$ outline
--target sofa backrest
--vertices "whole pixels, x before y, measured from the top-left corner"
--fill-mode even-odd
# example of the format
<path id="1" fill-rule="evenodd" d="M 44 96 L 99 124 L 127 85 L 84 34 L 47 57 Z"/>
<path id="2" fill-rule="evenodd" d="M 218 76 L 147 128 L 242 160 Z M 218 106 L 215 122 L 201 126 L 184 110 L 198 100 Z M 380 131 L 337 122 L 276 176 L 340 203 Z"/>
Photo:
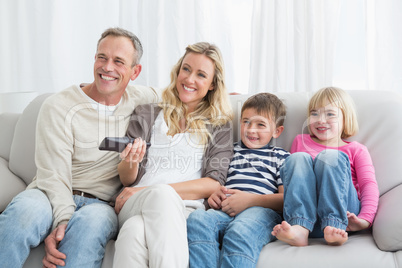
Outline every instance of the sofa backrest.
<path id="1" fill-rule="evenodd" d="M 350 94 L 356 103 L 360 130 L 358 134 L 350 139 L 361 142 L 368 147 L 375 167 L 376 175 L 381 195 L 402 183 L 402 157 L 400 152 L 402 151 L 402 126 L 401 122 L 402 108 L 402 95 L 396 92 L 376 91 L 349 91 Z"/>
<path id="2" fill-rule="evenodd" d="M 36 173 L 36 167 L 34 158 L 35 150 L 35 137 L 37 117 L 40 108 L 43 102 L 50 94 L 44 94 L 37 97 L 25 108 L 18 121 L 15 127 L 14 136 L 11 146 L 9 163 L 9 167 L 12 172 L 19 177 L 24 180 L 26 184 L 29 184 L 32 180 Z"/>
<path id="3" fill-rule="evenodd" d="M 360 132 L 349 140 L 357 140 L 367 146 L 373 160 L 380 192 L 382 194 L 402 183 L 402 157 L 400 153 L 402 149 L 402 125 L 400 121 L 400 115 L 402 115 L 402 95 L 394 92 L 378 91 L 347 91 L 355 101 L 358 116 Z M 36 119 L 41 103 L 51 94 L 45 94 L 38 97 L 27 106 L 17 123 L 10 152 L 10 169 L 28 184 L 36 174 L 36 169 L 34 161 Z M 287 108 L 287 117 L 285 121 L 285 130 L 279 138 L 272 141 L 273 144 L 289 150 L 295 136 L 300 133 L 306 133 L 307 106 L 311 94 L 303 92 L 276 93 L 284 102 Z M 239 124 L 241 107 L 249 95 L 231 95 L 230 99 L 234 112 L 233 124 L 235 141 L 240 138 L 240 129 Z"/>
<path id="4" fill-rule="evenodd" d="M 0 114 L 0 123 L 1 127 L 0 132 L 0 157 L 8 161 L 9 159 L 10 151 L 15 129 L 15 126 L 18 121 L 20 114 L 12 113 L 4 113 Z"/>

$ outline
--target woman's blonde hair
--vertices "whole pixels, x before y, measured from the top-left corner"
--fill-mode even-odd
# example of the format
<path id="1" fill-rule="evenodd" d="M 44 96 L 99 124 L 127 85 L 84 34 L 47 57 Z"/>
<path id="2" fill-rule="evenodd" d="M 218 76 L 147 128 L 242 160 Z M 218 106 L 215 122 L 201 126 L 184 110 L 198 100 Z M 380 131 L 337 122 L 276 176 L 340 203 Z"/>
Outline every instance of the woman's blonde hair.
<path id="1" fill-rule="evenodd" d="M 343 113 L 343 130 L 341 136 L 342 139 L 345 139 L 355 135 L 358 131 L 359 128 L 356 114 L 355 105 L 350 95 L 343 90 L 339 88 L 335 87 L 327 87 L 321 89 L 314 94 L 310 100 L 308 108 L 308 115 L 309 117 L 312 110 L 316 110 L 329 104 L 331 104 L 341 109 Z"/>
<path id="2" fill-rule="evenodd" d="M 167 135 L 174 135 L 183 132 L 179 124 L 180 119 L 186 116 L 186 126 L 184 132 L 190 131 L 198 134 L 203 145 L 208 142 L 210 134 L 206 128 L 207 124 L 214 126 L 222 126 L 232 119 L 232 111 L 225 83 L 225 79 L 223 59 L 220 51 L 218 47 L 212 44 L 205 42 L 200 42 L 195 44 L 187 46 L 185 54 L 179 60 L 173 68 L 171 72 L 171 81 L 168 87 L 162 92 L 162 102 L 160 105 L 163 109 L 165 120 L 169 128 Z M 193 112 L 187 114 L 188 107 L 180 100 L 176 85 L 177 78 L 181 68 L 183 60 L 190 53 L 202 54 L 211 59 L 214 64 L 214 75 L 212 83 L 213 89 L 208 91 L 206 95 L 201 101 Z"/>

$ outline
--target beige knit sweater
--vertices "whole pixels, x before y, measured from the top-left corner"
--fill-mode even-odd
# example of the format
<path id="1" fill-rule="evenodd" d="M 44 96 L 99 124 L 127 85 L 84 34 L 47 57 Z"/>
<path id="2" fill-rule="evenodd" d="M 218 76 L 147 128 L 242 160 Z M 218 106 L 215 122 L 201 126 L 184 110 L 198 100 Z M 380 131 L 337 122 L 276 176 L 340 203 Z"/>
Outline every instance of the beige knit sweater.
<path id="1" fill-rule="evenodd" d="M 91 105 L 78 86 L 72 86 L 49 97 L 43 104 L 39 113 L 36 134 L 36 149 L 35 158 L 37 169 L 37 174 L 28 188 L 37 188 L 43 191 L 48 197 L 53 209 L 53 229 L 60 224 L 68 222 L 75 210 L 75 204 L 72 197 L 72 189 L 84 191 L 104 200 L 108 200 L 122 187 L 118 177 L 117 166 L 120 160 L 117 152 L 102 151 L 97 148 L 105 136 L 119 137 L 125 135 L 132 111 L 137 105 L 158 101 L 158 93 L 153 88 L 138 86 L 128 86 L 120 104 L 111 117 L 99 113 Z"/>

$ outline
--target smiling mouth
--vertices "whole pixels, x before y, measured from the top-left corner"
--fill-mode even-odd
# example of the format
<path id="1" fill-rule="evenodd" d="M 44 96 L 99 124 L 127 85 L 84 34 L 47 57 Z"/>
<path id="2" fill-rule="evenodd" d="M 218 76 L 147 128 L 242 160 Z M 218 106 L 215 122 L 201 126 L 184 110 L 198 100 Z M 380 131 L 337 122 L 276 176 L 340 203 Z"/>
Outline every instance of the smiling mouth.
<path id="1" fill-rule="evenodd" d="M 110 76 L 103 75 L 101 73 L 100 77 L 104 80 L 109 81 L 111 81 L 118 79 Z"/>
<path id="2" fill-rule="evenodd" d="M 193 92 L 197 89 L 186 87 L 184 84 L 183 87 L 186 91 Z"/>
<path id="3" fill-rule="evenodd" d="M 325 127 L 324 127 L 320 127 L 316 129 L 319 131 L 324 131 L 329 129 Z"/>
<path id="4" fill-rule="evenodd" d="M 250 141 L 257 141 L 260 140 L 256 137 L 251 137 L 247 136 L 247 139 Z"/>

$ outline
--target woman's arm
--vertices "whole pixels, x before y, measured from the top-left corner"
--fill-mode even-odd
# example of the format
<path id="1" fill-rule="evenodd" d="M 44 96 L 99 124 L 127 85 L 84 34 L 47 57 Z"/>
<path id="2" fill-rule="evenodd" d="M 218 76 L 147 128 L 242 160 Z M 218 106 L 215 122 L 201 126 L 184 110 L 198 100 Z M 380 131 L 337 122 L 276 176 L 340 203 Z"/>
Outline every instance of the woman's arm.
<path id="1" fill-rule="evenodd" d="M 233 132 L 231 122 L 229 122 L 222 126 L 209 129 L 211 133 L 211 138 L 204 154 L 202 172 L 202 177 L 208 177 L 218 181 L 221 185 L 225 184 L 230 163 L 233 156 Z"/>
<path id="2" fill-rule="evenodd" d="M 118 166 L 118 171 L 120 178 L 121 183 L 125 186 L 131 185 L 136 181 L 138 172 L 139 163 L 142 161 L 146 151 L 146 142 L 140 138 L 136 138 L 133 144 L 128 144 L 127 146 L 120 155 L 122 159 Z"/>
<path id="3" fill-rule="evenodd" d="M 170 184 L 180 196 L 184 200 L 195 200 L 204 198 L 208 198 L 211 194 L 218 190 L 220 186 L 220 182 L 208 177 L 204 177 L 199 179 L 181 182 L 179 183 Z"/>

